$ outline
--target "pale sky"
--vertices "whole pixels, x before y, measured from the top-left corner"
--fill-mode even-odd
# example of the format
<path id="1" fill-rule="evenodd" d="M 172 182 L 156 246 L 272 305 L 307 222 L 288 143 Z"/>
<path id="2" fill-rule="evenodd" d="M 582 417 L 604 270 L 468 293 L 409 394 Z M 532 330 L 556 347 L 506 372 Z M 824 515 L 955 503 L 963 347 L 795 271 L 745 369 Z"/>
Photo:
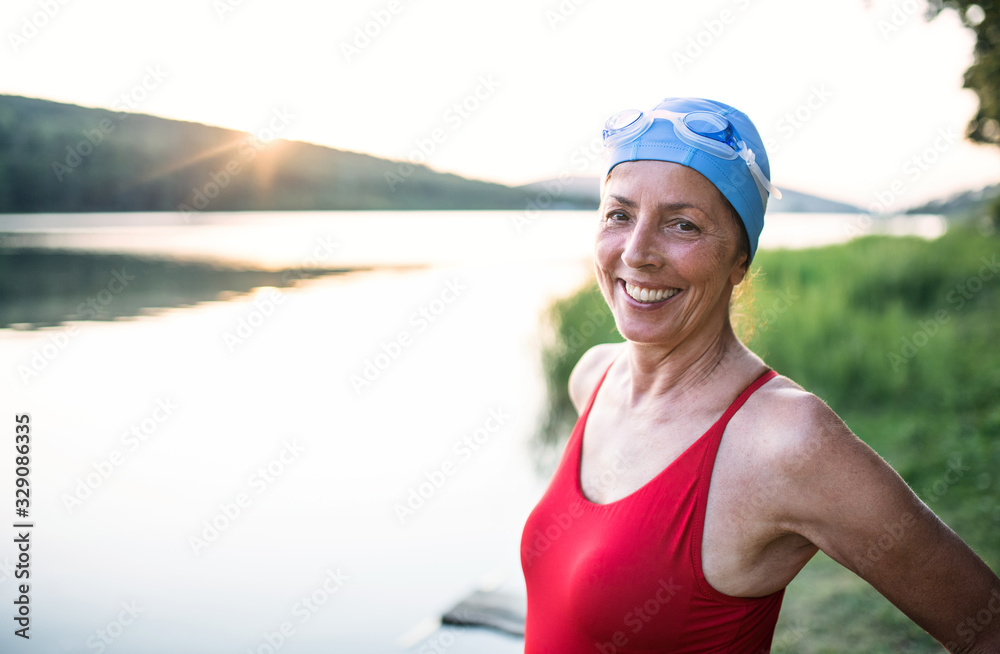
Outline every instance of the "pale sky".
<path id="1" fill-rule="evenodd" d="M 775 184 L 868 206 L 880 197 L 890 210 L 1000 180 L 1000 150 L 964 142 L 960 137 L 977 104 L 973 92 L 961 89 L 963 71 L 971 64 L 973 37 L 950 11 L 927 23 L 920 0 L 852 0 L 828 4 L 785 0 L 712 0 L 701 2 L 578 0 L 508 0 L 500 4 L 450 0 L 367 0 L 359 3 L 294 0 L 5 0 L 0 11 L 0 92 L 112 108 L 125 93 L 135 111 L 251 131 L 263 129 L 277 112 L 287 119 L 277 135 L 402 160 L 422 160 L 421 144 L 433 169 L 515 185 L 563 174 L 598 174 L 602 167 L 593 147 L 607 116 L 626 108 L 647 109 L 666 96 L 695 95 L 729 103 L 749 114 L 769 146 Z"/>

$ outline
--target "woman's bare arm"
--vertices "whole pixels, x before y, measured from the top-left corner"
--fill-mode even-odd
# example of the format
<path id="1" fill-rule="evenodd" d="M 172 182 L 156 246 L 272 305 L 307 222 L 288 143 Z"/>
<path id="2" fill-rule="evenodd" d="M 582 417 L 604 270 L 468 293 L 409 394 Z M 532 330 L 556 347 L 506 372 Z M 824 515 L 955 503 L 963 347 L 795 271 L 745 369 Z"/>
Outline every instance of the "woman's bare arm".
<path id="1" fill-rule="evenodd" d="M 914 621 L 953 652 L 975 653 L 1000 652 L 1000 578 L 915 495 L 899 475 L 873 450 L 854 435 L 826 404 L 808 393 L 794 391 L 780 422 L 799 426 L 782 448 L 782 512 L 786 530 L 801 534 L 834 559 L 863 578 Z"/>

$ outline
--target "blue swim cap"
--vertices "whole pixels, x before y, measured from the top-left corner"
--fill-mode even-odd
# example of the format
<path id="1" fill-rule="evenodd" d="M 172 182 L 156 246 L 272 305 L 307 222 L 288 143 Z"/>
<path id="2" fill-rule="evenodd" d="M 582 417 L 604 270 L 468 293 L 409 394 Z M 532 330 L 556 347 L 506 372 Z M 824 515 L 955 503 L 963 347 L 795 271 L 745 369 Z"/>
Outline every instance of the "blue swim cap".
<path id="1" fill-rule="evenodd" d="M 677 163 L 694 169 L 707 178 L 736 209 L 746 229 L 750 246 L 750 260 L 754 258 L 762 229 L 769 191 L 780 197 L 780 192 L 770 184 L 770 171 L 766 151 L 756 128 L 745 114 L 726 104 L 700 98 L 666 98 L 650 112 L 623 112 L 609 120 L 605 130 L 605 142 L 608 159 L 605 181 L 613 168 L 624 161 L 653 160 Z"/>

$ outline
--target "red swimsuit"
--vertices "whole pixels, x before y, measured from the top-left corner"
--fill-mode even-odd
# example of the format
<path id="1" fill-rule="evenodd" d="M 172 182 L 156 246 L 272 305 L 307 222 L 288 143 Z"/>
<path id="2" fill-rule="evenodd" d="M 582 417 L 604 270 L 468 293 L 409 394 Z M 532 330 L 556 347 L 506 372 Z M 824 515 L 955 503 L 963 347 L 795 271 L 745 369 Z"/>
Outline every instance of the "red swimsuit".
<path id="1" fill-rule="evenodd" d="M 716 454 L 728 421 L 754 391 L 777 374 L 770 369 L 743 391 L 716 423 L 663 471 L 635 492 L 610 504 L 594 504 L 585 498 L 579 480 L 582 440 L 589 411 L 607 374 L 606 370 L 577 422 L 547 490 L 526 521 L 521 540 L 521 560 L 527 588 L 528 604 L 524 654 L 562 654 L 765 653 L 769 650 L 784 591 L 757 598 L 738 598 L 720 593 L 708 584 L 702 570 L 701 553 L 706 501 Z"/>

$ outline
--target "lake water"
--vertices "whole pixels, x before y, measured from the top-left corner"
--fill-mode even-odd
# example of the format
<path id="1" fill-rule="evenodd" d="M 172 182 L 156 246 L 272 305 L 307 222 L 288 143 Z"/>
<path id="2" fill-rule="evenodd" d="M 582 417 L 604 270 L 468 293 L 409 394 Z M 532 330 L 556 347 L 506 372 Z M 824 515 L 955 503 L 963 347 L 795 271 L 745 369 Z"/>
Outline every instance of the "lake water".
<path id="1" fill-rule="evenodd" d="M 518 261 L 558 261 L 587 258 L 592 252 L 595 212 L 464 212 L 419 212 L 316 212 L 89 214 L 0 215 L 0 233 L 5 234 L 6 244 L 208 259 L 275 268 L 300 266 L 332 243 L 337 244 L 328 261 L 349 266 L 380 266 L 503 263 Z M 944 232 L 944 220 L 934 215 L 904 216 L 874 219 L 862 214 L 773 214 L 767 215 L 767 225 L 761 237 L 761 248 L 799 248 L 826 245 L 869 233 L 906 234 L 934 237 Z"/>
<path id="2" fill-rule="evenodd" d="M 0 419 L 12 436 L 15 414 L 29 413 L 32 421 L 31 510 L 31 646 L 4 630 L 0 650 L 44 652 L 399 652 L 398 638 L 488 578 L 521 588 L 518 548 L 521 526 L 547 482 L 536 470 L 533 434 L 546 399 L 539 359 L 544 309 L 552 299 L 571 293 L 592 275 L 593 213 L 561 212 L 531 216 L 510 212 L 328 213 L 206 214 L 189 224 L 175 214 L 0 217 L 0 248 L 41 247 L 67 252 L 119 253 L 234 263 L 270 270 L 368 267 L 356 272 L 305 277 L 290 285 L 271 285 L 153 311 L 120 311 L 112 321 L 70 319 L 31 329 L 46 300 L 34 297 L 14 328 L 0 329 Z M 913 217 L 890 224 L 867 225 L 859 215 L 771 215 L 761 247 L 803 247 L 841 241 L 877 228 L 932 237 L 944 229 L 938 217 Z M 105 309 L 132 305 L 141 270 L 107 268 L 91 282 L 66 279 L 74 306 L 94 299 Z M 9 608 L 16 594 L 14 530 L 8 526 L 0 548 L 0 593 Z M 13 505 L 14 453 L 10 437 L 0 464 L 0 485 Z"/>

